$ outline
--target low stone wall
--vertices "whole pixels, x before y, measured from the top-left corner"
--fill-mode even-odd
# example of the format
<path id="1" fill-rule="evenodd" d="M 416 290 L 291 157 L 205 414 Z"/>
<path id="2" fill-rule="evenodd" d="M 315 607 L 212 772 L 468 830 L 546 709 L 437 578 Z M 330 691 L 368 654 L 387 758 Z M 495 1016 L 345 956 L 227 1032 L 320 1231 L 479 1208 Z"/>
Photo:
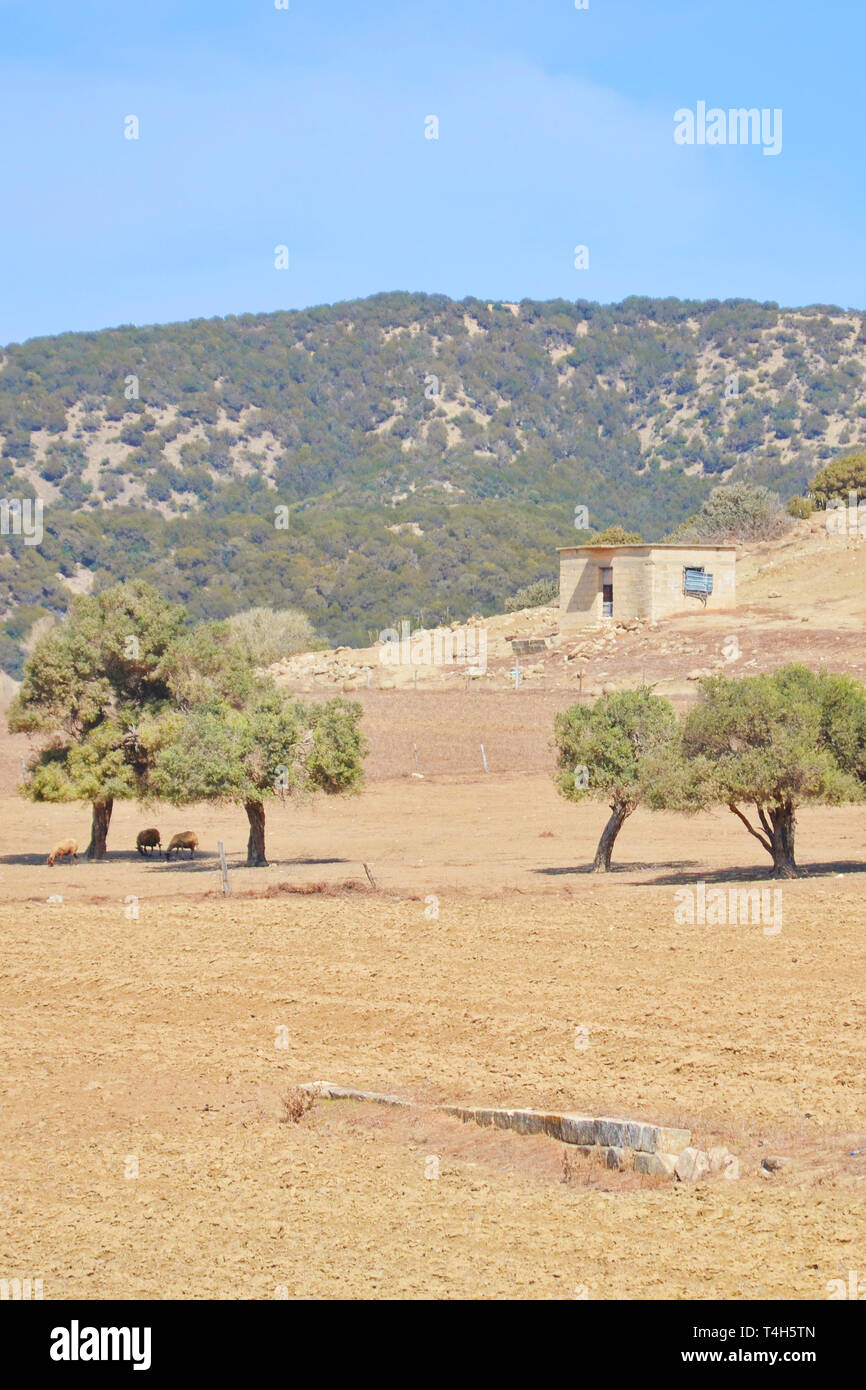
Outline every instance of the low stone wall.
<path id="1" fill-rule="evenodd" d="M 413 1103 L 395 1096 L 384 1094 L 341 1087 L 325 1082 L 319 1082 L 303 1083 L 298 1089 L 323 1099 L 341 1099 L 360 1100 L 407 1108 L 411 1107 Z"/>
<path id="2" fill-rule="evenodd" d="M 443 1106 L 440 1110 L 469 1122 L 511 1129 L 523 1134 L 543 1133 L 564 1143 L 573 1145 L 587 1156 L 600 1158 L 611 1168 L 633 1168 L 640 1172 L 655 1176 L 674 1176 L 678 1157 L 690 1147 L 691 1131 L 610 1117 L 594 1117 L 565 1112 L 542 1112 L 529 1109 L 496 1109 Z"/>
<path id="3" fill-rule="evenodd" d="M 726 1149 L 711 1150 L 709 1155 L 691 1146 L 690 1130 L 606 1116 L 596 1117 L 567 1112 L 536 1111 L 530 1108 L 513 1109 L 443 1105 L 435 1108 L 465 1122 L 511 1130 L 524 1135 L 541 1134 L 575 1147 L 584 1155 L 597 1158 L 613 1169 L 632 1169 L 645 1175 L 692 1180 L 724 1170 L 731 1157 Z M 346 1088 L 321 1081 L 304 1084 L 300 1089 L 323 1099 L 348 1099 L 411 1108 L 413 1103 L 392 1095 Z"/>

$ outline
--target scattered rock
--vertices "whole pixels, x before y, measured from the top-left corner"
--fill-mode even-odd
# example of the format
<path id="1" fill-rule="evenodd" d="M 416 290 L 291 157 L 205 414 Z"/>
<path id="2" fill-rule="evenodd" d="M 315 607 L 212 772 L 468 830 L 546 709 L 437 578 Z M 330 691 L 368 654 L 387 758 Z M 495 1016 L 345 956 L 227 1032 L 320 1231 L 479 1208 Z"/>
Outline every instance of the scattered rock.
<path id="1" fill-rule="evenodd" d="M 676 1177 L 681 1181 L 696 1182 L 708 1174 L 710 1170 L 710 1163 L 706 1152 L 690 1146 L 684 1149 L 677 1158 L 675 1166 Z"/>
<path id="2" fill-rule="evenodd" d="M 762 1158 L 761 1167 L 762 1175 L 767 1176 L 792 1168 L 792 1161 L 789 1157 L 776 1155 L 766 1155 Z"/>

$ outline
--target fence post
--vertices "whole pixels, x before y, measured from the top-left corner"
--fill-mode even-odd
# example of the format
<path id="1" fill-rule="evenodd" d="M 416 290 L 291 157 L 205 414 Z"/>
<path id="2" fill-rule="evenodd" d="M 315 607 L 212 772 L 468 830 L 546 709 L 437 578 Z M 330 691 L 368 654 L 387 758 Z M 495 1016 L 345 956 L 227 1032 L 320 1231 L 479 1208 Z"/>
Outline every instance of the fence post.
<path id="1" fill-rule="evenodd" d="M 224 843 L 219 840 L 218 847 L 223 889 L 223 894 L 226 896 L 230 895 L 230 889 Z"/>
<path id="2" fill-rule="evenodd" d="M 485 773 L 489 772 L 485 748 L 484 744 L 480 745 L 483 764 Z"/>

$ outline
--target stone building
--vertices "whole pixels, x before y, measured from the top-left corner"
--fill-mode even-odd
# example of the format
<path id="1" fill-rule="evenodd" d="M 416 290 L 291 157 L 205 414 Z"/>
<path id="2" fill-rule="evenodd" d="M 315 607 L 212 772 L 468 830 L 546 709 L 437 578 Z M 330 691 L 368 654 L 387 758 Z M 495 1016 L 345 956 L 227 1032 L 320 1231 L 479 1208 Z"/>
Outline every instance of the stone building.
<path id="1" fill-rule="evenodd" d="M 676 614 L 707 610 L 733 609 L 736 605 L 735 571 L 737 547 L 732 545 L 641 544 L 625 545 L 587 545 L 560 548 L 560 632 L 573 631 L 608 619 L 617 620 L 640 618 L 653 621 Z"/>

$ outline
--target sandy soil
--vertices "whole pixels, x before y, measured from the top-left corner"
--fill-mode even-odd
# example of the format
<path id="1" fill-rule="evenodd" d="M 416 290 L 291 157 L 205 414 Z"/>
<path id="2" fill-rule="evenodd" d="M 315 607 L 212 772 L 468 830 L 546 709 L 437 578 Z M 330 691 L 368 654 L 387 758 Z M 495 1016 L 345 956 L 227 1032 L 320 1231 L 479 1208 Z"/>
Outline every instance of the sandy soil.
<path id="1" fill-rule="evenodd" d="M 222 834 L 236 863 L 245 829 L 236 812 L 197 808 L 183 818 L 202 835 L 203 859 L 168 867 L 125 850 L 143 821 L 180 829 L 170 815 L 117 808 L 108 862 L 45 867 L 41 851 L 69 827 L 86 839 L 86 816 L 74 808 L 0 805 L 4 1110 L 1 1183 L 5 1277 L 43 1277 L 46 1297 L 230 1298 L 399 1296 L 592 1298 L 825 1297 L 827 1281 L 864 1266 L 866 1158 L 849 1152 L 866 1146 L 863 887 L 866 882 L 866 811 L 816 810 L 802 815 L 799 847 L 810 876 L 783 886 L 783 930 L 768 936 L 759 923 L 705 928 L 675 924 L 674 892 L 695 882 L 763 881 L 748 837 L 729 814 L 692 820 L 635 815 L 621 835 L 619 871 L 604 880 L 583 871 L 600 827 L 600 810 L 564 804 L 544 776 L 491 774 L 487 777 L 377 781 L 355 802 L 321 802 L 271 816 L 271 869 L 232 868 L 233 897 L 221 898 L 213 845 Z M 319 1103 L 298 1125 L 282 1122 L 281 1099 L 294 1084 L 319 1077 L 421 1100 L 563 1106 L 689 1125 L 698 1143 L 725 1142 L 741 1161 L 740 1179 L 686 1187 L 584 1166 L 562 1183 L 562 1147 L 549 1140 L 476 1130 L 425 1110 L 410 1115 L 357 1104 Z M 791 1170 L 762 1178 L 762 1154 L 791 1156 Z M 369 890 L 361 860 L 370 863 L 380 891 Z M 588 1028 L 588 1047 L 574 1046 L 578 1026 Z"/>
<path id="2" fill-rule="evenodd" d="M 612 876 L 586 873 L 606 812 L 562 802 L 550 783 L 552 714 L 575 697 L 574 662 L 558 651 L 533 685 L 359 691 L 370 748 L 368 787 L 358 799 L 278 806 L 268 815 L 269 868 L 243 868 L 247 823 L 237 808 L 115 808 L 106 862 L 44 865 L 51 844 L 70 834 L 87 844 L 87 807 L 33 806 L 14 797 L 26 739 L 0 737 L 0 1056 L 4 1081 L 0 1126 L 0 1278 L 43 1278 L 45 1298 L 715 1298 L 826 1298 L 828 1281 L 866 1270 L 866 1040 L 864 893 L 866 886 L 866 807 L 804 810 L 797 829 L 802 878 L 781 886 L 781 931 L 748 921 L 710 927 L 678 922 L 676 894 L 699 885 L 766 885 L 763 853 L 731 815 L 631 817 L 620 836 Z M 644 668 L 685 700 L 688 668 L 713 660 L 710 645 L 738 633 L 744 669 L 765 669 L 794 657 L 862 673 L 866 548 L 846 551 L 847 572 L 815 587 L 826 539 L 805 524 L 798 542 L 744 556 L 738 622 L 698 617 L 618 636 L 615 649 L 592 657 L 591 679 L 625 679 Z M 431 1108 L 440 1101 L 572 1108 L 689 1126 L 698 1144 L 725 1143 L 739 1159 L 739 1177 L 685 1185 L 615 1173 L 578 1161 L 565 1182 L 560 1144 L 462 1125 Z M 411 1112 L 346 1102 L 320 1102 L 296 1124 L 286 1121 L 283 1100 L 299 1082 L 316 1079 L 396 1093 L 421 1104 Z M 170 866 L 134 853 L 137 829 L 197 830 L 202 855 Z M 215 848 L 224 840 L 233 895 L 222 897 Z M 762 1157 L 789 1157 L 792 1165 L 765 1177 Z"/>

